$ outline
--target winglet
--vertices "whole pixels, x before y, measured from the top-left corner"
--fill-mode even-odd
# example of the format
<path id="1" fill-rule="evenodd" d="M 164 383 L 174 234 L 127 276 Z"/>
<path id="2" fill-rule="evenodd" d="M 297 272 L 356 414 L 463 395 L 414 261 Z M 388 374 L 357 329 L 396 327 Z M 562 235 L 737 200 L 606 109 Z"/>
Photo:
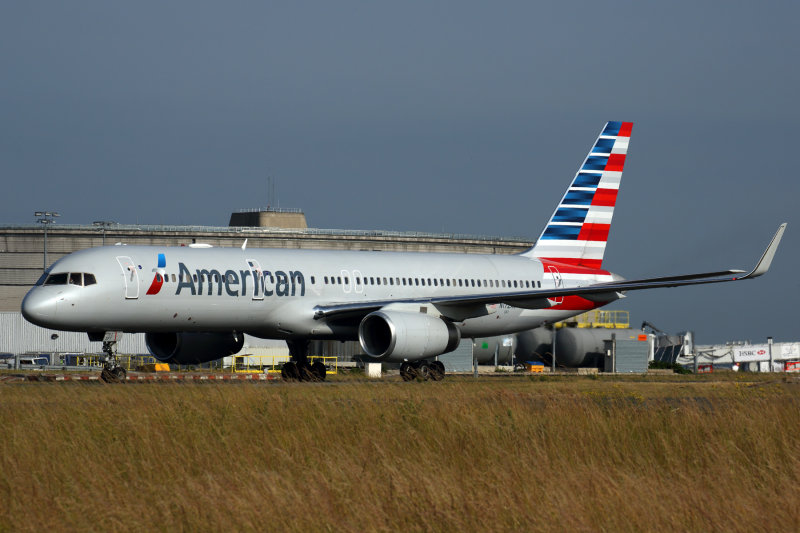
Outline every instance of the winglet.
<path id="1" fill-rule="evenodd" d="M 755 278 L 764 274 L 769 270 L 772 261 L 777 250 L 786 227 L 788 223 L 782 223 L 779 227 L 773 238 L 754 269 L 748 274 L 741 279 Z"/>

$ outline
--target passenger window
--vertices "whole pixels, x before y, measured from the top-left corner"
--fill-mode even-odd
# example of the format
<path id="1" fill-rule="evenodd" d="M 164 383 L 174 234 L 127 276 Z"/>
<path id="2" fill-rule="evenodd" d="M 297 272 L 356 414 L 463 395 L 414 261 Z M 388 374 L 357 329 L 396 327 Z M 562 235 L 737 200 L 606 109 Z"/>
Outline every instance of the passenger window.
<path id="1" fill-rule="evenodd" d="M 390 278 L 389 277 L 390 285 L 394 285 L 394 278 Z"/>
<path id="2" fill-rule="evenodd" d="M 328 277 L 326 276 L 324 276 L 324 284 L 328 284 Z"/>
<path id="3" fill-rule="evenodd" d="M 515 279 L 513 283 L 514 288 L 517 288 L 517 282 Z"/>
<path id="4" fill-rule="evenodd" d="M 415 285 L 419 286 L 419 278 L 414 278 Z"/>
<path id="5" fill-rule="evenodd" d="M 477 286 L 480 287 L 481 287 L 481 282 L 479 279 L 477 282 Z"/>
<path id="6" fill-rule="evenodd" d="M 310 279 L 311 279 L 311 283 L 312 285 L 315 284 L 315 276 L 311 276 Z"/>
<path id="7" fill-rule="evenodd" d="M 385 285 L 389 284 L 387 283 L 387 279 L 385 276 L 383 279 L 383 284 Z"/>
<path id="8" fill-rule="evenodd" d="M 341 276 L 339 276 L 335 279 L 337 279 L 337 283 L 339 284 L 343 283 L 342 282 Z"/>
<path id="9" fill-rule="evenodd" d="M 94 275 L 90 273 L 84 273 L 84 285 L 87 286 L 91 285 L 96 284 L 96 279 Z"/>
<path id="10" fill-rule="evenodd" d="M 458 285 L 459 287 L 463 286 L 462 280 L 460 279 L 458 279 Z"/>
<path id="11" fill-rule="evenodd" d="M 438 280 L 434 278 L 433 281 L 434 286 L 438 286 L 439 284 L 438 285 Z"/>
<path id="12" fill-rule="evenodd" d="M 344 284 L 347 285 L 349 284 L 349 278 L 345 277 L 344 280 Z"/>
<path id="13" fill-rule="evenodd" d="M 449 288 L 450 284 L 450 279 L 447 279 L 446 282 L 446 283 Z"/>
<path id="14" fill-rule="evenodd" d="M 423 277 L 421 280 L 421 285 L 424 286 L 425 286 L 425 280 Z"/>

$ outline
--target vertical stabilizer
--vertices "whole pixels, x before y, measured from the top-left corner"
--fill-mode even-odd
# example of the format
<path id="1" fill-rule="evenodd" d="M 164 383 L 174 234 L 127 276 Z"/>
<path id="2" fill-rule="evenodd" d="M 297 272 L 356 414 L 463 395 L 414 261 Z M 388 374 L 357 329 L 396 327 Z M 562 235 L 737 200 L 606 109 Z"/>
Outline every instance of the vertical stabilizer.
<path id="1" fill-rule="evenodd" d="M 620 183 L 633 123 L 612 121 L 606 124 L 535 245 L 521 255 L 546 259 L 564 264 L 594 268 L 601 267 Z"/>

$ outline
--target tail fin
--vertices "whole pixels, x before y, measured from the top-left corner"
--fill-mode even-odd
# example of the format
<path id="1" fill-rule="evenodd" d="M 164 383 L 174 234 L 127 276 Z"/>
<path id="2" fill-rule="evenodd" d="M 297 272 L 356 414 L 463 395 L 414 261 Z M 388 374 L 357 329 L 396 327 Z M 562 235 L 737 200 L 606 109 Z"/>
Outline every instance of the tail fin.
<path id="1" fill-rule="evenodd" d="M 593 268 L 601 268 L 631 133 L 633 122 L 612 122 L 606 124 L 535 245 L 521 255 L 546 259 L 560 263 Z"/>

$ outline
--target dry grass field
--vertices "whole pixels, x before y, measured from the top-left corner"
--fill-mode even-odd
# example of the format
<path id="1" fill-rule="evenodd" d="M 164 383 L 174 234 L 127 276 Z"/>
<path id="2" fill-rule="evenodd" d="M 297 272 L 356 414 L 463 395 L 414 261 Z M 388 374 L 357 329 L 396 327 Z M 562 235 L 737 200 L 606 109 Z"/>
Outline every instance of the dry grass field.
<path id="1" fill-rule="evenodd" d="M 371 382 L 341 378 L 325 384 L 0 384 L 0 531 L 607 531 L 800 531 L 800 382 L 788 376 L 731 375 L 726 377 L 584 378 L 450 378 L 440 383 Z"/>

